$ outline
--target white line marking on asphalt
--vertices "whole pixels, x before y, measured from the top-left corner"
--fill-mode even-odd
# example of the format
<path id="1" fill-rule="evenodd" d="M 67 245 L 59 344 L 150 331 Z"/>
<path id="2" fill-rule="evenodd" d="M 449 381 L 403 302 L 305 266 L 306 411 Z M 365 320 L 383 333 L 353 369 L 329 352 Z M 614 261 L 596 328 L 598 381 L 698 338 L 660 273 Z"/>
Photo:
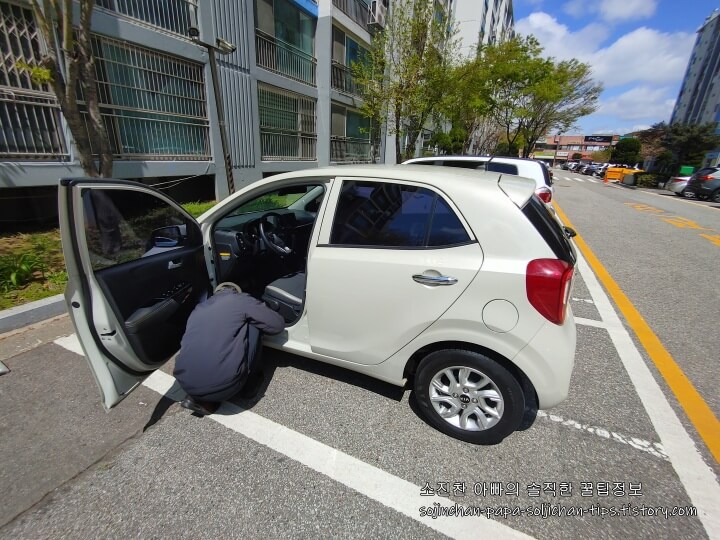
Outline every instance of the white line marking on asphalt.
<path id="1" fill-rule="evenodd" d="M 580 182 L 584 182 L 584 179 L 580 178 L 575 178 L 576 181 Z"/>
<path id="2" fill-rule="evenodd" d="M 571 299 L 572 301 L 588 303 L 589 304 L 594 304 L 594 301 L 591 299 L 586 299 L 582 298 L 572 297 Z"/>
<path id="3" fill-rule="evenodd" d="M 562 179 L 567 181 L 571 181 L 571 178 L 567 177 L 563 177 Z"/>
<path id="4" fill-rule="evenodd" d="M 598 181 L 594 179 L 590 178 L 586 179 L 590 182 L 594 183 L 598 183 Z"/>
<path id="5" fill-rule="evenodd" d="M 645 409 L 668 457 L 691 501 L 698 511 L 698 517 L 702 523 L 709 538 L 720 538 L 720 514 L 717 503 L 720 499 L 720 487 L 714 473 L 706 463 L 692 439 L 685 429 L 621 321 L 610 300 L 580 252 L 578 251 L 578 266 L 587 288 L 596 305 L 602 319 L 606 323 L 609 335 Z"/>
<path id="6" fill-rule="evenodd" d="M 580 325 L 589 326 L 600 328 L 607 328 L 607 324 L 605 322 L 592 319 L 583 318 L 575 317 L 575 322 Z"/>
<path id="7" fill-rule="evenodd" d="M 560 416 L 546 412 L 542 410 L 537 410 L 537 416 L 565 426 L 573 427 L 580 430 L 585 431 L 602 438 L 628 445 L 634 448 L 648 453 L 654 456 L 666 460 L 670 460 L 661 443 L 655 443 L 641 439 L 621 434 L 596 426 L 583 424 L 574 420 L 566 419 Z"/>
<path id="8" fill-rule="evenodd" d="M 432 507 L 436 502 L 443 506 L 453 506 L 446 498 L 435 496 L 422 496 L 420 487 L 302 434 L 226 401 L 217 413 L 208 417 L 224 426 L 298 462 L 390 508 L 415 520 L 440 533 L 455 539 L 474 539 L 486 537 L 494 537 L 516 539 L 530 539 L 534 538 L 504 524 L 485 517 L 467 516 L 461 517 L 441 516 L 436 519 L 426 516 L 420 516 L 419 507 Z M 143 385 L 176 401 L 185 397 L 185 393 L 181 390 L 172 376 L 159 370 L 143 381 Z M 84 355 L 75 334 L 55 340 L 55 343 L 73 352 Z"/>

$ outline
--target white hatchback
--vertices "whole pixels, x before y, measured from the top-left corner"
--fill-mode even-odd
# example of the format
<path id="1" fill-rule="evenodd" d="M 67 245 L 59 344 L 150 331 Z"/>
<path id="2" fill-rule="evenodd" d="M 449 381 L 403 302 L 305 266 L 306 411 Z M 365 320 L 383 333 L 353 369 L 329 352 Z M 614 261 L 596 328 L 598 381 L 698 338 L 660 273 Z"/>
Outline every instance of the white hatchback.
<path id="1" fill-rule="evenodd" d="M 69 281 L 65 296 L 76 331 L 108 409 L 116 404 L 177 352 L 189 313 L 222 281 L 233 281 L 281 313 L 288 324 L 282 334 L 263 337 L 267 346 L 350 369 L 399 386 L 411 385 L 421 412 L 438 430 L 472 443 L 497 443 L 520 426 L 527 401 L 548 409 L 567 397 L 574 360 L 576 329 L 568 301 L 576 258 L 568 234 L 535 195 L 532 180 L 498 173 L 408 166 L 372 166 L 330 167 L 277 175 L 246 187 L 203 214 L 197 221 L 166 195 L 138 183 L 104 179 L 62 179 L 59 191 L 61 230 Z M 477 182 L 478 173 L 488 181 Z"/>

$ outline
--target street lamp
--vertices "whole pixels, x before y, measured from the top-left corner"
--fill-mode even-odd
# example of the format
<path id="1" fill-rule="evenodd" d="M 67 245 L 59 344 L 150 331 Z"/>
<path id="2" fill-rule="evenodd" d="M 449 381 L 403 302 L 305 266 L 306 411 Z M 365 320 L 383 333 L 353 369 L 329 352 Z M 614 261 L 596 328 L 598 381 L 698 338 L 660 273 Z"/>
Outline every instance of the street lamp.
<path id="1" fill-rule="evenodd" d="M 188 34 L 192 41 L 201 46 L 207 49 L 210 62 L 210 68 L 219 127 L 220 131 L 221 145 L 227 180 L 229 193 L 233 194 L 235 191 L 232 169 L 231 159 L 227 137 L 224 108 L 219 85 L 218 71 L 215 52 L 225 55 L 233 53 L 237 48 L 235 45 L 221 38 L 217 38 L 215 45 L 203 42 L 199 38 L 200 33 L 198 28 L 193 26 L 188 29 Z"/>

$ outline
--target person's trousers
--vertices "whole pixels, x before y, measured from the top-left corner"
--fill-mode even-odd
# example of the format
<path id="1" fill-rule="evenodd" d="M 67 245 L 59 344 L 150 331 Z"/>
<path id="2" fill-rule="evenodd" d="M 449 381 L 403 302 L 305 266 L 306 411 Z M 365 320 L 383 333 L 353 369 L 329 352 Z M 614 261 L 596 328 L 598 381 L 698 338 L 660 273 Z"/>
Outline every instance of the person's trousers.
<path id="1" fill-rule="evenodd" d="M 249 325 L 248 332 L 248 350 L 246 351 L 247 371 L 237 381 L 233 382 L 226 388 L 212 393 L 200 395 L 194 395 L 190 396 L 196 401 L 215 402 L 219 403 L 231 398 L 241 391 L 245 384 L 249 376 L 262 372 L 262 332 L 252 325 Z"/>

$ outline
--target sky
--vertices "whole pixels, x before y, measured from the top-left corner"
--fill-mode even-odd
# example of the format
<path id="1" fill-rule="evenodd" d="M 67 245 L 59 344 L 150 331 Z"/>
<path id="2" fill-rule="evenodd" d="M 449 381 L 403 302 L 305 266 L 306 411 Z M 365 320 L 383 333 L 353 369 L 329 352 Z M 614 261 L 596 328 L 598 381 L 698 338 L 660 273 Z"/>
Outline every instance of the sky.
<path id="1" fill-rule="evenodd" d="M 562 59 L 576 58 L 590 65 L 595 79 L 605 85 L 595 114 L 580 119 L 573 133 L 594 134 L 622 134 L 646 128 L 659 121 L 669 121 L 696 37 L 696 31 L 715 8 L 720 8 L 720 0 L 513 0 L 515 31 L 523 35 L 533 34 L 544 48 L 544 55 Z"/>

